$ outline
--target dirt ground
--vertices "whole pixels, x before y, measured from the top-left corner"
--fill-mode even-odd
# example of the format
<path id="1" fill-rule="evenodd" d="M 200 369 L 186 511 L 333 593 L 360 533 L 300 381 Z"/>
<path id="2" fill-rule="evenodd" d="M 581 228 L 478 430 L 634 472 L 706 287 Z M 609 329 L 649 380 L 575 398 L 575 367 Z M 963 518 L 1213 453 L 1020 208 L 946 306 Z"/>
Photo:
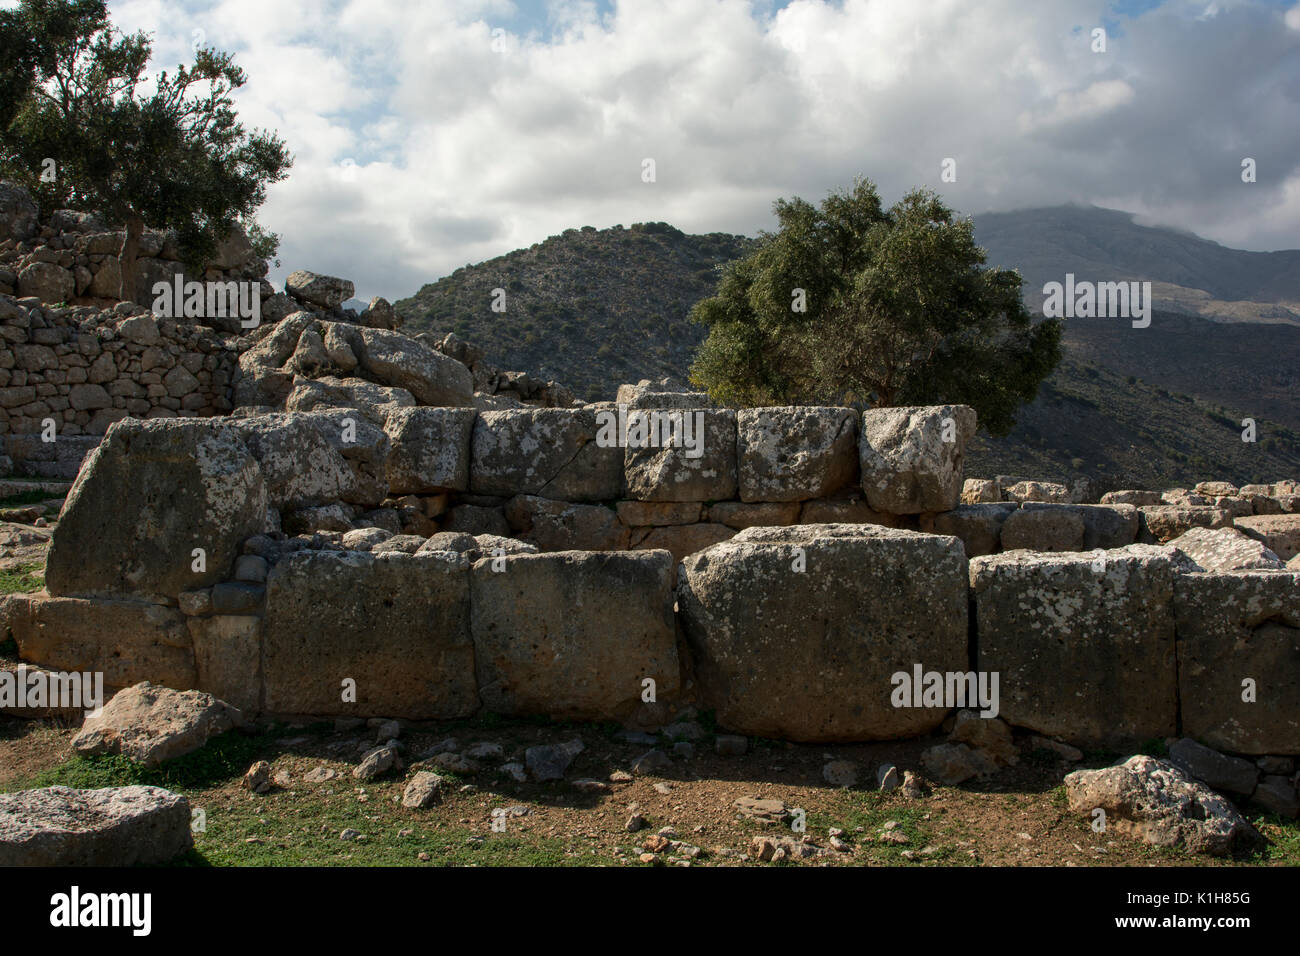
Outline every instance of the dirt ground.
<path id="1" fill-rule="evenodd" d="M 150 772 L 124 769 L 121 758 L 68 759 L 75 728 L 47 720 L 0 719 L 0 791 L 53 783 L 90 787 L 135 782 L 160 783 L 186 795 L 204 817 L 205 828 L 196 834 L 195 862 L 222 865 L 772 865 L 1039 866 L 1294 865 L 1300 861 L 1300 828 L 1246 812 L 1272 842 L 1268 850 L 1252 859 L 1219 861 L 1139 843 L 1118 834 L 1096 834 L 1066 806 L 1060 778 L 1074 766 L 1040 753 L 1024 755 L 1019 764 L 976 786 L 929 786 L 919 800 L 868 788 L 834 789 L 821 778 L 828 759 L 856 761 L 866 782 L 882 760 L 917 770 L 921 749 L 941 739 L 828 747 L 754 740 L 744 756 L 718 756 L 706 737 L 690 757 L 675 756 L 665 771 L 609 784 L 610 774 L 627 770 L 648 745 L 619 740 L 616 728 L 592 725 L 544 725 L 488 719 L 408 728 L 400 738 L 409 760 L 450 736 L 463 748 L 482 741 L 501 745 L 502 756 L 481 761 L 481 770 L 447 774 L 442 801 L 427 809 L 405 809 L 399 799 L 416 765 L 362 784 L 351 775 L 363 752 L 375 744 L 374 730 L 336 731 L 332 725 L 278 726 L 257 733 L 235 732 L 180 762 L 181 770 Z M 517 783 L 499 768 L 531 746 L 576 738 L 585 744 L 561 782 Z M 827 853 L 805 859 L 761 864 L 748 853 L 756 835 L 803 840 Z M 776 799 L 804 816 L 802 833 L 786 824 L 763 825 L 738 814 L 734 802 L 745 797 Z M 256 760 L 269 760 L 276 783 L 267 794 L 254 795 L 241 785 L 242 772 Z M 574 784 L 584 779 L 606 782 L 602 792 L 587 792 Z M 635 812 L 645 819 L 645 828 L 629 833 L 626 823 Z M 831 850 L 831 831 L 838 833 L 845 849 Z"/>

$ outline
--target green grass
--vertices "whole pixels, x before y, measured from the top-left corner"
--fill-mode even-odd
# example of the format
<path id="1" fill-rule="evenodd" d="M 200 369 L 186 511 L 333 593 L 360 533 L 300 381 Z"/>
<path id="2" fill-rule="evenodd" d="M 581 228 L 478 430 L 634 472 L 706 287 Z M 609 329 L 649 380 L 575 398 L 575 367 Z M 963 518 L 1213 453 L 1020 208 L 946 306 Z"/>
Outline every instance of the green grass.
<path id="1" fill-rule="evenodd" d="M 180 791 L 196 791 L 218 786 L 243 774 L 274 741 L 271 735 L 248 736 L 238 732 L 229 732 L 211 740 L 201 749 L 155 768 L 146 768 L 125 757 L 116 755 L 73 756 L 63 763 L 10 786 L 12 790 L 38 788 L 59 785 L 80 789 L 92 789 L 116 786 L 149 785 Z"/>
<path id="2" fill-rule="evenodd" d="M 845 839 L 857 846 L 854 865 L 908 865 L 909 861 L 900 855 L 906 850 L 917 851 L 931 845 L 937 852 L 925 857 L 917 856 L 911 863 L 943 863 L 956 866 L 969 861 L 956 855 L 953 847 L 944 845 L 943 835 L 936 832 L 933 820 L 926 820 L 927 807 L 922 803 L 901 805 L 893 798 L 883 793 L 845 791 L 832 810 L 810 812 L 807 817 L 807 829 L 824 846 L 829 827 L 837 827 L 845 831 Z M 897 821 L 897 829 L 910 838 L 907 844 L 881 843 L 877 838 L 888 821 Z"/>
<path id="3" fill-rule="evenodd" d="M 24 593 L 43 590 L 44 585 L 43 580 L 32 573 L 39 570 L 41 566 L 38 562 L 33 564 L 21 565 L 6 569 L 0 569 L 0 594 Z"/>

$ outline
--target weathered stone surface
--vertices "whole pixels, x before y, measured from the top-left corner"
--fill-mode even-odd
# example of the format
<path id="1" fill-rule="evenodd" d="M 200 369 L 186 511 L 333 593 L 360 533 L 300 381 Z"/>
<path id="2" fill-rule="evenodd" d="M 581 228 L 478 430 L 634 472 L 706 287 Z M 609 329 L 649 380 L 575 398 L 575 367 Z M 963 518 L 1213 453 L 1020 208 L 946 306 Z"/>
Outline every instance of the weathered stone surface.
<path id="1" fill-rule="evenodd" d="M 354 409 L 332 409 L 309 413 L 269 414 L 234 420 L 232 424 L 259 465 L 266 484 L 268 505 L 281 510 L 301 510 L 342 501 L 373 509 L 388 495 L 386 464 L 391 442 L 385 432 Z"/>
<path id="2" fill-rule="evenodd" d="M 1174 593 L 1183 733 L 1220 750 L 1248 754 L 1300 754 L 1300 573 L 1285 571 L 1247 571 L 1183 575 L 1177 580 Z M 1246 679 L 1253 681 L 1254 701 L 1244 701 Z"/>
<path id="3" fill-rule="evenodd" d="M 1070 499 L 1070 491 L 1068 487 L 1059 483 L 1034 481 L 1022 481 L 1015 483 L 1004 489 L 1004 493 L 1007 500 L 1025 503 L 1068 503 Z"/>
<path id="4" fill-rule="evenodd" d="M 268 578 L 264 641 L 265 709 L 271 713 L 364 716 L 400 716 L 416 720 L 464 716 L 477 708 L 473 647 L 469 632 L 468 564 L 463 556 L 440 552 L 412 555 L 391 553 L 377 556 L 358 552 L 298 552 L 281 559 Z M 341 682 L 348 677 L 356 681 L 356 703 L 343 703 Z"/>
<path id="5" fill-rule="evenodd" d="M 1025 549 L 1040 552 L 1076 552 L 1082 550 L 1084 543 L 1084 525 L 1081 517 L 1069 511 L 1019 509 L 1008 515 L 1001 528 L 1001 547 L 1007 551 Z"/>
<path id="6" fill-rule="evenodd" d="M 1136 542 L 1140 528 L 1140 517 L 1136 507 L 1124 504 L 1069 504 L 1025 502 L 1020 510 L 1027 513 L 1038 512 L 1075 515 L 1082 520 L 1084 530 L 1082 550 L 1111 549 L 1121 548 Z"/>
<path id="7" fill-rule="evenodd" d="M 1222 754 L 1189 738 L 1182 738 L 1170 746 L 1168 759 L 1190 776 L 1199 780 L 1215 790 L 1226 791 L 1247 796 L 1254 792 L 1259 776 L 1258 768 L 1251 761 Z"/>
<path id="8" fill-rule="evenodd" d="M 465 504 L 456 506 L 449 511 L 443 523 L 443 530 L 474 535 L 490 535 L 500 537 L 510 537 L 512 530 L 504 515 L 504 509 L 500 507 L 489 507 Z"/>
<path id="9" fill-rule="evenodd" d="M 582 739 L 575 738 L 564 743 L 551 745 L 539 745 L 527 748 L 525 752 L 525 761 L 528 772 L 538 782 L 563 779 L 565 773 L 572 762 L 585 748 Z"/>
<path id="10" fill-rule="evenodd" d="M 520 495 L 511 499 L 505 507 L 505 516 L 511 527 L 523 539 L 545 552 L 576 550 L 593 551 L 627 550 L 629 542 L 629 529 L 618 520 L 616 513 L 608 508 L 596 505 L 571 504 L 530 495 Z"/>
<path id="11" fill-rule="evenodd" d="M 1205 571 L 1216 572 L 1258 569 L 1281 569 L 1286 565 L 1263 542 L 1233 528 L 1218 528 L 1214 529 L 1197 527 L 1170 541 L 1169 545 L 1176 548 L 1185 554 Z"/>
<path id="12" fill-rule="evenodd" d="M 70 599 L 15 594 L 4 601 L 0 625 L 7 624 L 22 659 L 56 670 L 103 672 L 106 687 L 117 689 L 148 680 L 177 689 L 189 689 L 197 686 L 195 659 L 184 617 L 178 610 L 151 604 L 120 601 Z"/>
<path id="13" fill-rule="evenodd" d="M 1000 487 L 996 481 L 991 479 L 964 479 L 960 499 L 962 504 L 996 503 L 1002 500 Z"/>
<path id="14" fill-rule="evenodd" d="M 151 768 L 200 748 L 211 738 L 232 729 L 238 714 L 212 695 L 195 690 L 177 691 L 145 681 L 117 692 L 96 716 L 88 717 L 72 742 L 72 748 L 82 754 L 119 754 Z"/>
<path id="15" fill-rule="evenodd" d="M 797 406 L 742 409 L 737 414 L 737 470 L 741 502 L 783 502 L 825 497 L 858 482 L 857 442 L 857 414 L 849 408 Z"/>
<path id="16" fill-rule="evenodd" d="M 1234 523 L 1235 527 L 1242 532 L 1262 542 L 1283 561 L 1288 561 L 1300 553 L 1300 514 L 1275 514 L 1273 515 L 1255 515 L 1238 518 Z"/>
<path id="17" fill-rule="evenodd" d="M 1217 507 L 1197 506 L 1162 505 L 1162 506 L 1139 506 L 1141 525 L 1140 541 L 1166 543 L 1184 534 L 1193 527 L 1219 528 L 1231 525 L 1232 520 L 1226 510 Z"/>
<path id="18" fill-rule="evenodd" d="M 0 866 L 124 866 L 168 863 L 193 847 L 190 806 L 186 798 L 154 786 L 132 786 L 83 791 L 59 786 L 0 795 Z"/>
<path id="19" fill-rule="evenodd" d="M 722 500 L 737 497 L 737 412 L 729 409 L 666 410 L 663 415 L 678 415 L 683 423 L 689 418 L 694 449 L 678 444 L 658 447 L 633 447 L 630 435 L 624 458 L 624 470 L 628 498 L 645 501 L 676 501 L 680 502 Z"/>
<path id="20" fill-rule="evenodd" d="M 469 481 L 470 443 L 476 413 L 474 409 L 421 407 L 396 409 L 389 413 L 385 426 L 392 448 L 387 461 L 387 477 L 392 495 L 467 490 Z"/>
<path id="21" fill-rule="evenodd" d="M 502 714 L 542 714 L 571 719 L 623 719 L 641 708 L 642 680 L 654 679 L 660 700 L 671 696 L 679 687 L 679 669 L 673 617 L 672 560 L 666 552 L 598 553 L 570 552 L 505 557 L 503 570 L 494 570 L 491 558 L 476 562 L 471 573 L 472 630 L 480 696 L 485 708 Z"/>
<path id="22" fill-rule="evenodd" d="M 723 727 L 746 734 L 809 741 L 848 741 L 910 737 L 934 729 L 944 717 L 942 708 L 896 708 L 891 705 L 892 674 L 912 671 L 914 664 L 942 671 L 968 670 L 966 559 L 959 540 L 867 525 L 800 525 L 787 528 L 749 528 L 728 541 L 686 558 L 679 573 L 678 600 L 682 625 L 696 661 L 702 696 Z"/>
<path id="23" fill-rule="evenodd" d="M 999 766 L 1015 765 L 1018 761 L 1018 752 L 1014 744 L 1010 728 L 1005 721 L 993 716 L 981 716 L 978 711 L 971 709 L 962 709 L 957 712 L 949 742 L 965 744 Z"/>
<path id="24" fill-rule="evenodd" d="M 9 239 L 23 241 L 32 238 L 39 232 L 40 226 L 38 208 L 28 191 L 14 183 L 0 182 L 0 240 Z"/>
<path id="25" fill-rule="evenodd" d="M 965 446 L 974 435 L 977 425 L 975 411 L 967 406 L 942 406 L 869 409 L 862 413 L 859 447 L 862 489 L 872 509 L 893 514 L 907 514 L 931 511 L 950 511 L 958 505 L 963 482 L 962 472 Z"/>
<path id="26" fill-rule="evenodd" d="M 865 500 L 858 496 L 838 497 L 833 498 L 809 500 L 803 503 L 798 519 L 799 524 L 836 524 L 841 523 L 878 525 L 888 527 L 900 527 L 903 519 L 896 515 L 876 511 L 869 506 Z"/>
<path id="27" fill-rule="evenodd" d="M 621 384 L 616 392 L 616 404 L 625 404 L 632 408 L 672 408 L 697 409 L 710 407 L 711 402 L 706 392 L 692 391 L 688 386 L 666 379 L 655 382 L 645 379 L 635 384 Z"/>
<path id="28" fill-rule="evenodd" d="M 35 297 L 44 303 L 53 304 L 70 302 L 75 293 L 75 280 L 72 272 L 53 263 L 45 262 L 32 262 L 19 271 L 17 291 L 20 298 Z"/>
<path id="29" fill-rule="evenodd" d="M 657 502 L 621 501 L 616 505 L 619 520 L 628 527 L 661 526 L 691 524 L 700 521 L 703 504 L 699 502 Z"/>
<path id="30" fill-rule="evenodd" d="M 212 695 L 247 714 L 260 713 L 262 684 L 261 663 L 262 617 L 250 615 L 219 615 L 211 617 L 189 617 L 186 622 L 192 639 L 194 657 L 197 668 L 196 688 Z"/>
<path id="31" fill-rule="evenodd" d="M 509 497 L 521 493 L 574 502 L 607 501 L 621 497 L 623 484 L 623 448 L 597 446 L 597 421 L 594 413 L 585 409 L 515 409 L 479 413 L 472 431 L 470 489 L 475 494 Z"/>
<path id="32" fill-rule="evenodd" d="M 299 300 L 333 310 L 338 308 L 355 294 L 355 286 L 351 281 L 331 276 L 318 274 L 305 270 L 299 270 L 290 274 L 285 281 L 285 290 L 287 294 Z"/>
<path id="33" fill-rule="evenodd" d="M 413 775 L 406 785 L 402 797 L 402 806 L 409 809 L 420 809 L 429 807 L 440 801 L 445 782 L 445 778 L 435 773 L 424 771 L 419 771 Z"/>
<path id="34" fill-rule="evenodd" d="M 675 562 L 715 544 L 731 539 L 736 534 L 735 530 L 723 525 L 710 522 L 696 524 L 655 528 L 633 546 L 639 550 L 651 550 L 660 549 L 670 551 Z"/>
<path id="35" fill-rule="evenodd" d="M 1253 795 L 1253 802 L 1270 812 L 1293 820 L 1300 816 L 1300 793 L 1294 780 L 1278 775 L 1270 775 L 1264 777 L 1259 783 Z"/>
<path id="36" fill-rule="evenodd" d="M 717 502 L 708 508 L 708 521 L 724 524 L 738 530 L 755 526 L 787 526 L 795 523 L 800 518 L 801 506 L 798 502 L 745 503 L 744 502 Z"/>
<path id="37" fill-rule="evenodd" d="M 1238 848 L 1256 844 L 1260 837 L 1227 800 L 1187 776 L 1172 763 L 1139 754 L 1120 765 L 1094 770 L 1075 771 L 1064 777 L 1071 811 L 1092 816 L 1095 809 L 1104 809 L 1107 830 L 1122 833 L 1155 845 L 1181 848 L 1194 853 L 1224 857 Z"/>
<path id="38" fill-rule="evenodd" d="M 1017 552 L 971 559 L 970 579 L 978 632 L 978 670 L 1000 673 L 1001 717 L 1011 724 L 1076 743 L 1111 744 L 1171 735 L 1176 727 L 1177 707 L 1172 596 L 1177 571 L 1172 549 L 1135 545 L 1100 554 Z"/>
<path id="39" fill-rule="evenodd" d="M 1136 506 L 1160 506 L 1163 500 L 1160 492 L 1141 490 L 1121 490 L 1103 494 L 1100 500 L 1102 504 L 1126 504 Z"/>
<path id="40" fill-rule="evenodd" d="M 954 536 L 961 540 L 968 558 L 995 553 L 1000 549 L 1000 538 L 1003 524 L 1020 506 L 1012 502 L 962 505 L 951 511 L 922 515 L 921 520 L 921 530 L 927 533 Z"/>
<path id="41" fill-rule="evenodd" d="M 233 428 L 186 419 L 126 420 L 116 424 L 85 464 L 69 495 L 51 545 L 46 572 L 46 586 L 54 595 L 176 597 L 180 592 L 214 584 L 229 575 L 240 541 L 262 530 L 268 500 L 260 468 Z M 203 548 L 206 567 L 196 571 L 192 550 Z"/>
<path id="42" fill-rule="evenodd" d="M 930 747 L 922 752 L 922 763 L 927 773 L 938 782 L 950 786 L 954 786 L 974 777 L 992 775 L 998 768 L 995 763 L 974 749 L 963 743 L 945 743 Z"/>
<path id="43" fill-rule="evenodd" d="M 361 328 L 359 332 L 361 341 L 360 367 L 383 384 L 405 389 L 423 405 L 473 407 L 473 384 L 471 372 L 465 366 L 416 340 L 399 332 L 374 328 Z"/>

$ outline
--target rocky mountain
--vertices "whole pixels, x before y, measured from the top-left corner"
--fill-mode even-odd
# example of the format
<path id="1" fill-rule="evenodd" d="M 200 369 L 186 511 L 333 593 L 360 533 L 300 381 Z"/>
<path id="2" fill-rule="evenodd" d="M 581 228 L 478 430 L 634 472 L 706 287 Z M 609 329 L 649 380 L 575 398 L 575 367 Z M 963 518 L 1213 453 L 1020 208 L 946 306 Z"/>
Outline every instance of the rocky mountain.
<path id="1" fill-rule="evenodd" d="M 1157 310 L 1150 327 L 1138 330 L 1122 320 L 1066 320 L 1065 358 L 1009 436 L 995 441 L 981 435 L 973 449 L 968 474 L 1020 473 L 1046 478 L 1091 477 L 1105 488 L 1176 486 L 1214 476 L 1239 482 L 1270 481 L 1300 472 L 1300 251 L 1256 253 L 1230 249 L 1186 233 L 1136 225 L 1128 214 L 1088 207 L 1066 206 L 976 217 L 976 234 L 994 264 L 1018 268 L 1026 277 L 1027 300 L 1038 307 L 1043 283 L 1073 272 L 1082 280 L 1152 280 Z M 725 234 L 688 235 L 661 222 L 606 229 L 571 229 L 524 250 L 458 270 L 395 305 L 411 331 L 453 332 L 480 347 L 494 361 L 564 383 L 585 400 L 612 399 L 620 383 L 667 376 L 684 379 L 704 330 L 686 319 L 693 302 L 712 293 L 720 265 L 752 248 L 753 239 Z M 1243 442 L 1241 420 L 1256 419 L 1257 442 Z M 505 312 L 492 311 L 493 289 L 505 289 Z"/>
<path id="2" fill-rule="evenodd" d="M 1079 279 L 1094 281 L 1144 280 L 1153 282 L 1152 291 L 1157 307 L 1226 322 L 1240 321 L 1300 325 L 1300 250 L 1253 252 L 1229 248 L 1187 232 L 1137 225 L 1131 213 L 1085 205 L 1068 205 L 975 216 L 976 239 L 988 252 L 989 264 L 1019 269 L 1025 278 L 1026 300 L 1035 308 L 1041 305 L 1043 283 L 1063 280 L 1067 272 Z"/>
<path id="3" fill-rule="evenodd" d="M 458 270 L 394 305 L 406 319 L 406 331 L 452 332 L 482 349 L 493 362 L 561 382 L 584 400 L 612 399 L 619 384 L 644 378 L 683 377 L 703 332 L 686 319 L 692 304 L 713 293 L 720 265 L 745 254 L 753 240 L 729 234 L 688 235 L 664 223 L 640 223 L 627 227 L 570 229 L 531 247 Z M 504 311 L 493 311 L 494 289 L 504 289 Z"/>

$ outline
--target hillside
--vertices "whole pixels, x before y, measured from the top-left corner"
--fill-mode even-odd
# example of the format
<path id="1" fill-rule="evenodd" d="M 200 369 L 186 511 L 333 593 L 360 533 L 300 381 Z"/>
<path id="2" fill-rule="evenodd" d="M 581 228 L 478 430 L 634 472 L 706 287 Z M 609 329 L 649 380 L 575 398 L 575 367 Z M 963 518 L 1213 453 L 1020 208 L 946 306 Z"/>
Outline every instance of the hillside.
<path id="1" fill-rule="evenodd" d="M 1156 306 L 1227 322 L 1277 322 L 1300 325 L 1300 250 L 1253 252 L 1229 248 L 1187 232 L 1137 225 L 1130 213 L 1090 206 L 1068 205 L 975 216 L 976 240 L 988 251 L 988 264 L 1019 269 L 1026 279 L 1026 299 L 1035 308 L 1041 304 L 1043 283 L 1063 280 L 1067 272 L 1092 281 L 1152 280 Z"/>
<path id="2" fill-rule="evenodd" d="M 589 227 L 568 230 L 532 247 L 461 269 L 394 305 L 406 318 L 407 331 L 451 331 L 484 350 L 497 366 L 527 371 L 563 383 L 584 400 L 610 399 L 621 382 L 683 375 L 703 335 L 686 319 L 692 304 L 714 292 L 719 265 L 745 254 L 753 240 L 728 234 L 687 235 L 662 222 L 599 230 Z M 506 289 L 506 310 L 502 314 L 491 310 L 493 288 Z"/>
<path id="3" fill-rule="evenodd" d="M 1043 478 L 1091 477 L 1104 486 L 1172 487 L 1213 477 L 1236 481 L 1273 480 L 1300 472 L 1300 324 L 1215 321 L 1161 310 L 1146 330 L 1109 320 L 1067 320 L 1064 360 L 1009 437 L 995 441 L 982 436 L 973 450 L 968 474 L 1020 473 Z M 452 331 L 483 349 L 494 362 L 561 381 L 587 400 L 612 398 L 618 384 L 643 378 L 685 377 L 704 330 L 686 320 L 691 304 L 713 291 L 719 265 L 749 248 L 752 240 L 725 234 L 690 236 L 660 222 L 627 228 L 569 230 L 533 247 L 461 269 L 396 304 L 411 330 Z M 1274 265 L 1300 259 L 1300 253 L 1242 253 L 1180 233 L 1134 226 L 1129 215 L 1075 206 L 978 218 L 976 235 L 990 244 L 990 261 L 1016 265 L 1027 275 L 1085 274 L 1084 256 L 1108 277 L 1123 277 L 1116 264 L 1127 256 L 1136 278 L 1167 276 L 1226 297 L 1249 293 L 1249 282 L 1260 281 L 1258 295 L 1300 296 L 1300 270 L 1273 272 Z M 1239 421 L 1256 418 L 1259 442 L 1241 443 Z M 507 289 L 507 312 L 490 311 L 493 288 Z M 1226 272 L 1202 277 L 1195 270 L 1220 268 Z"/>

